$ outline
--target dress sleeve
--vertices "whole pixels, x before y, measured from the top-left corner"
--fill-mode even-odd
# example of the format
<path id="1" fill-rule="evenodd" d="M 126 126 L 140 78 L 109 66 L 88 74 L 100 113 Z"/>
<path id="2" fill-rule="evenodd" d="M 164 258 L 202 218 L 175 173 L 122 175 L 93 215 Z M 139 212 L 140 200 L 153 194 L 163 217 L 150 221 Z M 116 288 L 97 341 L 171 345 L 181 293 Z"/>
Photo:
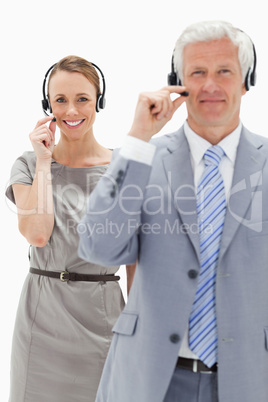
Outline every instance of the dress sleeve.
<path id="1" fill-rule="evenodd" d="M 10 200 L 15 204 L 15 200 L 12 185 L 18 183 L 16 184 L 32 185 L 34 174 L 35 167 L 33 162 L 34 156 L 33 158 L 34 152 L 25 152 L 23 155 L 16 159 L 11 169 L 11 173 L 9 181 L 7 185 L 6 191 L 5 193 L 6 197 Z"/>

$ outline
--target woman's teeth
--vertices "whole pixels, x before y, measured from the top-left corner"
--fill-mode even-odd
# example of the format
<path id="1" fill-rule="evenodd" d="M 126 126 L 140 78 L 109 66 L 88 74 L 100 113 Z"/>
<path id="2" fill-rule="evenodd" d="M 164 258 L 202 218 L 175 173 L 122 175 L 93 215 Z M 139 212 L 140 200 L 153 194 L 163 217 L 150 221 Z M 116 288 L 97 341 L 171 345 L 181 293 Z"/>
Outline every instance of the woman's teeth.
<path id="1" fill-rule="evenodd" d="M 79 125 L 81 122 L 82 124 L 83 118 L 82 120 L 76 121 L 66 121 L 65 119 L 65 123 L 68 125 L 72 126 L 73 127 Z"/>

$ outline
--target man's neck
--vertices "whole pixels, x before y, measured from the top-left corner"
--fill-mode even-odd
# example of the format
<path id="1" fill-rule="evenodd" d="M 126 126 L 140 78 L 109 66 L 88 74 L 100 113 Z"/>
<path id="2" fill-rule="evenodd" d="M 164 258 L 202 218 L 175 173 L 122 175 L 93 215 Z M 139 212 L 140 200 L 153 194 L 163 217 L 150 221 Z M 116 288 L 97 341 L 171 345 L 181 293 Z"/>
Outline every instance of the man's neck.
<path id="1" fill-rule="evenodd" d="M 197 134 L 201 137 L 203 138 L 213 145 L 214 145 L 218 144 L 221 140 L 230 134 L 238 127 L 239 123 L 239 121 L 229 126 L 211 125 L 204 126 L 200 126 L 194 123 L 190 120 L 190 122 L 189 119 L 187 121 L 191 129 Z"/>

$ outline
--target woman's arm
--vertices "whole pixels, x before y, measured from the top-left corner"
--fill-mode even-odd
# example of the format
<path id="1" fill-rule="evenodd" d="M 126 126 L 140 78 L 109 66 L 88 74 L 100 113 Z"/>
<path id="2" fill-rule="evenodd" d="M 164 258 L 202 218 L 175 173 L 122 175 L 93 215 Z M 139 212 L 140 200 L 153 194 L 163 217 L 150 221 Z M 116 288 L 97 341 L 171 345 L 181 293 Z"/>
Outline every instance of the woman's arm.
<path id="1" fill-rule="evenodd" d="M 35 176 L 32 185 L 14 184 L 12 186 L 16 203 L 18 210 L 18 215 L 19 229 L 22 234 L 27 240 L 31 244 L 38 247 L 42 247 L 46 245 L 52 233 L 54 222 L 54 217 L 53 198 L 51 176 L 51 158 L 54 147 L 54 138 L 56 126 L 55 122 L 51 122 L 48 128 L 45 124 L 54 117 L 46 117 L 38 122 L 34 130 L 30 135 L 30 137 L 36 156 L 36 167 Z"/>
<path id="2" fill-rule="evenodd" d="M 31 244 L 38 247 L 42 247 L 46 245 L 52 233 L 54 222 L 54 214 L 52 190 L 50 167 L 42 167 L 38 164 L 36 167 L 36 175 L 32 185 L 15 184 L 12 186 L 17 207 L 18 213 L 18 219 L 19 229 L 21 233 L 27 240 Z"/>

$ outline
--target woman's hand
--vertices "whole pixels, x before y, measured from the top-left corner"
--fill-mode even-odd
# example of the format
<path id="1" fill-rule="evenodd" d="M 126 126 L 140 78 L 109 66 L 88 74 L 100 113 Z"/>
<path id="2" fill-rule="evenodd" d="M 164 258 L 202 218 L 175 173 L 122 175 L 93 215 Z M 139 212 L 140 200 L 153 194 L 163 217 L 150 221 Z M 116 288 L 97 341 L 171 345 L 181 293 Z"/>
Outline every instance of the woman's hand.
<path id="1" fill-rule="evenodd" d="M 51 159 L 55 144 L 56 121 L 54 121 L 54 116 L 48 116 L 39 120 L 36 125 L 34 130 L 30 133 L 29 137 L 35 152 L 37 159 L 42 160 Z M 50 121 L 50 123 L 47 127 L 46 123 Z"/>

